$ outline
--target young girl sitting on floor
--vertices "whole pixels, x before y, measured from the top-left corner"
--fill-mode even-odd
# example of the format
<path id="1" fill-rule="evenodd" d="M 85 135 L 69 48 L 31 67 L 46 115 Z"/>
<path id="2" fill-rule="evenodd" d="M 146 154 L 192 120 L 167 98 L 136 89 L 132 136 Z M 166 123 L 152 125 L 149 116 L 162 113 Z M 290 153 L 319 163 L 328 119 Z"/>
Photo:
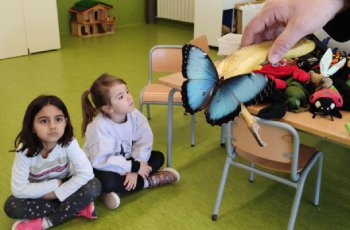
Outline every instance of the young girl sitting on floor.
<path id="1" fill-rule="evenodd" d="M 153 138 L 153 133 L 144 115 L 135 108 L 133 98 L 129 93 L 125 80 L 123 80 L 107 74 L 103 74 L 93 83 L 89 90 L 85 91 L 82 96 L 82 104 L 83 116 L 82 133 L 85 134 L 86 142 L 83 148 L 91 161 L 96 177 L 102 182 L 102 201 L 108 208 L 113 209 L 117 208 L 120 204 L 120 200 L 118 195 L 140 190 L 144 188 L 150 188 L 169 183 L 174 183 L 178 182 L 180 178 L 179 174 L 175 169 L 167 168 L 160 170 L 164 162 L 164 156 L 161 152 L 152 150 Z M 93 106 L 88 97 L 90 93 Z"/>
<path id="2" fill-rule="evenodd" d="M 4 211 L 10 218 L 21 219 L 15 222 L 12 229 L 18 230 L 29 229 L 33 230 L 46 229 L 50 227 L 55 226 L 74 216 L 81 216 L 91 219 L 97 218 L 93 201 L 101 193 L 101 184 L 98 179 L 94 177 L 93 171 L 90 162 L 74 137 L 73 130 L 68 112 L 63 102 L 57 96 L 39 96 L 30 103 L 26 111 L 21 132 L 18 135 L 15 141 L 16 157 L 12 168 L 11 187 L 13 195 L 8 198 L 4 206 Z"/>

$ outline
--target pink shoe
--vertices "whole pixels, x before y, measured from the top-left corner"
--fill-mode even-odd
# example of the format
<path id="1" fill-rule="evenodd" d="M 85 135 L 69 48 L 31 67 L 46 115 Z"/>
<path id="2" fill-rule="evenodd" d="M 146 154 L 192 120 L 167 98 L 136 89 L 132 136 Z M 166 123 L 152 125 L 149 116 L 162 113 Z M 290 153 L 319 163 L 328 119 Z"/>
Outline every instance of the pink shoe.
<path id="1" fill-rule="evenodd" d="M 84 217 L 88 219 L 95 219 L 97 218 L 97 214 L 95 209 L 94 202 L 89 203 L 84 209 L 83 209 L 75 214 L 75 216 L 80 216 Z"/>
<path id="2" fill-rule="evenodd" d="M 35 218 L 37 219 L 24 220 L 20 220 L 16 221 L 12 227 L 12 230 L 43 230 L 42 223 L 42 218 Z"/>

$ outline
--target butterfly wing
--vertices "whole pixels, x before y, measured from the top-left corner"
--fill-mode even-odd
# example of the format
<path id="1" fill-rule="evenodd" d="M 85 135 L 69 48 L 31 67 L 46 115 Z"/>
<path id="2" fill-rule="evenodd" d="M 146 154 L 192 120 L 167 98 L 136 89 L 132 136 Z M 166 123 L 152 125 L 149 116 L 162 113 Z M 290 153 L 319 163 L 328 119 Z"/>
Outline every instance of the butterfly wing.
<path id="1" fill-rule="evenodd" d="M 182 74 L 187 80 L 183 83 L 182 88 L 182 98 L 183 104 L 187 112 L 189 112 L 192 114 L 205 108 L 209 100 L 211 94 L 213 90 L 218 79 L 218 75 L 215 67 L 212 61 L 208 55 L 203 51 L 199 48 L 193 45 L 185 45 L 182 50 L 183 56 Z"/>
<path id="2" fill-rule="evenodd" d="M 265 97 L 270 94 L 273 88 L 273 83 L 269 81 L 266 75 L 258 73 L 247 74 L 233 77 L 225 80 L 220 80 L 219 84 L 213 93 L 213 95 L 205 112 L 206 116 L 207 122 L 213 125 L 220 125 L 229 121 L 239 114 L 240 110 L 240 103 L 249 104 L 253 102 L 261 101 Z"/>

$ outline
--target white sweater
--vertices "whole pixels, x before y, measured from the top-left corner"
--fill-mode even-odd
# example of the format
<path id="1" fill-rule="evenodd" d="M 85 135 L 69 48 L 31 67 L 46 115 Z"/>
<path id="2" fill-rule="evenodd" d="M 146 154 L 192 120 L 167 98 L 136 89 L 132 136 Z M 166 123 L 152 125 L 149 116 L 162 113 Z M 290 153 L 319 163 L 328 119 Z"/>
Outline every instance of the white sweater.
<path id="1" fill-rule="evenodd" d="M 120 124 L 116 123 L 107 117 L 100 113 L 94 119 L 88 126 L 85 134 L 86 138 L 86 142 L 83 148 L 90 160 L 93 167 L 99 170 L 117 172 L 115 173 L 124 174 L 131 171 L 132 161 L 131 163 L 131 158 L 137 161 L 148 161 L 152 150 L 153 138 L 153 134 L 147 120 L 143 114 L 136 109 L 132 112 L 127 114 L 127 122 Z"/>
<path id="2" fill-rule="evenodd" d="M 94 177 L 93 171 L 90 162 L 80 147 L 76 139 L 73 139 L 67 147 L 63 147 L 57 144 L 49 154 L 47 158 L 43 158 L 40 154 L 34 157 L 29 157 L 25 156 L 27 150 L 16 153 L 16 157 L 12 168 L 11 187 L 13 195 L 18 198 L 39 198 L 50 192 L 54 192 L 60 201 L 63 201 Z M 57 179 L 63 179 L 69 176 L 73 176 L 59 187 Z"/>

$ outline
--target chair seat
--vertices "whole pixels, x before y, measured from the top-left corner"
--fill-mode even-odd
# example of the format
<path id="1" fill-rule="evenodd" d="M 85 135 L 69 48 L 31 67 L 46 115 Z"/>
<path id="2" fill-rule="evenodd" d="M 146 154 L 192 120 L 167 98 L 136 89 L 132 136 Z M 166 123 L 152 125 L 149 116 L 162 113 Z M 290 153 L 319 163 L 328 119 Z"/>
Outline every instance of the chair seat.
<path id="1" fill-rule="evenodd" d="M 271 160 L 267 159 L 260 158 L 252 154 L 243 151 L 237 148 L 236 147 L 236 151 L 238 155 L 247 160 L 262 167 L 269 169 L 274 170 L 281 172 L 291 172 L 291 164 L 289 163 L 285 163 Z M 298 167 L 297 172 L 301 172 L 313 156 L 318 152 L 314 148 L 301 144 L 299 146 L 299 156 Z"/>
<path id="2" fill-rule="evenodd" d="M 168 95 L 172 88 L 168 87 L 164 85 L 158 84 L 147 84 L 149 85 L 145 86 L 143 93 L 143 103 L 151 103 L 149 102 L 158 103 L 168 103 Z M 174 103 L 182 103 L 182 97 L 180 92 L 175 92 L 173 100 Z"/>

